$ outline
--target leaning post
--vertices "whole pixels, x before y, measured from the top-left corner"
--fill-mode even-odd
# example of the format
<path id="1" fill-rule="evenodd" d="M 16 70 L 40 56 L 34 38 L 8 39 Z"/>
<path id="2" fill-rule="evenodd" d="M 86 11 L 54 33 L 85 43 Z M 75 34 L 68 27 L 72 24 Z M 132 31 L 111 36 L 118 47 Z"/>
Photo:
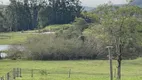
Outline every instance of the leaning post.
<path id="1" fill-rule="evenodd" d="M 106 48 L 108 49 L 109 57 L 110 70 L 110 80 L 113 80 L 113 69 L 112 62 L 112 58 L 111 49 L 114 47 L 112 46 L 107 46 Z"/>

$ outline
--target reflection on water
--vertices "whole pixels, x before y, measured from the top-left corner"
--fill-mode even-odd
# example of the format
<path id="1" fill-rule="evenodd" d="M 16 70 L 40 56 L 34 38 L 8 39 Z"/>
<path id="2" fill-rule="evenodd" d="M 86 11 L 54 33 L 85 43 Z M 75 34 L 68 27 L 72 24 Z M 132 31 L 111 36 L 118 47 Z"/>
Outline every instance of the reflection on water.
<path id="1" fill-rule="evenodd" d="M 0 45 L 0 51 L 8 50 L 8 49 L 10 45 Z M 24 50 L 25 48 L 24 47 L 20 45 L 21 46 L 18 45 L 14 45 L 20 50 Z M 8 55 L 5 53 L 1 53 L 0 56 L 4 58 Z"/>
<path id="2" fill-rule="evenodd" d="M 4 58 L 8 55 L 5 53 L 1 53 L 0 57 L 1 56 L 3 58 Z"/>

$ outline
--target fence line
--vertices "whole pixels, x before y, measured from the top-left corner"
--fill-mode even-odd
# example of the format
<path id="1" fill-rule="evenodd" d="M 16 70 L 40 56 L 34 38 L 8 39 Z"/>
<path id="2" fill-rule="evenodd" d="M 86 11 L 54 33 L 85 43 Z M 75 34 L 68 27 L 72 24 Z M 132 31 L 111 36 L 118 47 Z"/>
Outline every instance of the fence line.
<path id="1" fill-rule="evenodd" d="M 16 78 L 22 77 L 22 73 L 23 75 L 25 74 L 29 75 L 27 74 L 31 75 L 31 78 L 35 77 L 34 76 L 34 74 L 40 74 L 44 75 L 57 73 L 64 74 L 68 74 L 65 72 L 56 72 L 58 71 L 52 72 L 50 70 L 50 73 L 47 73 L 48 70 L 36 69 L 25 69 L 17 68 L 13 68 L 13 70 L 12 70 L 8 72 L 7 72 L 5 76 L 0 77 L 0 80 L 16 80 Z M 68 75 L 69 79 L 71 74 L 71 69 L 69 69 Z M 24 77 L 26 77 L 25 75 Z"/>
<path id="2" fill-rule="evenodd" d="M 54 74 L 67 74 L 68 76 L 66 77 L 70 78 L 71 76 L 71 69 L 64 71 L 55 71 L 57 70 L 53 71 L 51 70 L 50 72 L 50 70 L 36 69 L 25 69 L 17 68 L 13 68 L 11 71 L 7 72 L 5 76 L 0 77 L 0 80 L 16 80 L 16 78 L 27 77 L 27 76 L 33 78 L 37 75 L 41 75 Z M 74 72 L 74 74 L 80 74 L 80 72 Z"/>
<path id="3" fill-rule="evenodd" d="M 5 76 L 0 77 L 0 80 L 14 80 L 19 77 L 23 77 L 21 75 L 21 68 L 13 68 L 13 70 L 12 70 L 8 72 L 7 72 Z"/>
<path id="4" fill-rule="evenodd" d="M 59 75 L 63 75 L 67 78 L 69 78 L 73 77 L 77 75 L 78 77 L 78 75 L 82 75 L 85 76 L 83 75 L 87 76 L 85 75 L 90 76 L 102 76 L 106 78 L 109 78 L 109 73 L 101 73 L 97 72 L 99 73 L 95 72 L 97 73 L 91 72 L 86 72 L 80 71 L 82 72 L 77 71 L 73 71 L 72 69 L 56 70 L 57 69 L 53 70 L 54 69 L 50 70 L 38 69 L 25 69 L 17 68 L 13 68 L 12 70 L 8 72 L 3 76 L 0 77 L 0 80 L 17 80 L 21 78 L 24 80 L 24 79 L 27 80 L 29 80 L 24 78 L 30 78 L 30 80 L 38 77 L 40 76 L 44 77 L 42 76 L 48 76 L 48 77 L 52 76 L 53 77 Z M 134 75 L 130 74 L 126 75 L 122 74 L 122 76 L 128 76 L 126 77 L 133 76 L 138 75 L 136 76 L 142 75 L 142 74 L 132 74 Z M 116 76 L 116 70 L 113 71 L 115 71 L 114 74 L 114 79 Z"/>

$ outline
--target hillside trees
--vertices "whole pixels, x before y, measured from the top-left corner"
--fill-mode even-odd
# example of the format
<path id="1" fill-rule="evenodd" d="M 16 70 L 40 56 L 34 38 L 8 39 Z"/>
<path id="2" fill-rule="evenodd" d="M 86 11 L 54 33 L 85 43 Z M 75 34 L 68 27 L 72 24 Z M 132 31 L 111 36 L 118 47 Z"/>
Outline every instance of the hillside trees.
<path id="1" fill-rule="evenodd" d="M 40 20 L 39 22 L 44 23 L 40 25 L 44 26 L 46 24 L 65 24 L 73 22 L 76 17 L 79 17 L 82 10 L 82 8 L 79 0 L 48 0 L 48 5 L 43 8 L 42 9 L 39 13 L 40 15 Z"/>
<path id="2" fill-rule="evenodd" d="M 0 32 L 3 31 L 4 31 L 3 22 L 3 17 L 1 16 L 3 16 L 1 11 L 0 13 Z"/>
<path id="3" fill-rule="evenodd" d="M 64 24 L 73 22 L 76 17 L 79 17 L 82 10 L 82 8 L 79 0 L 10 0 L 10 4 L 6 7 L 5 6 L 5 10 L 3 10 L 3 14 L 5 19 L 3 21 L 5 26 L 7 26 L 7 30 L 10 31 L 15 31 L 28 30 L 37 28 L 42 27 L 44 27 L 50 24 Z"/>
<path id="4" fill-rule="evenodd" d="M 11 3 L 10 4 L 6 9 L 5 14 L 6 12 L 5 17 L 7 18 L 7 22 L 5 23 L 8 23 L 7 27 L 8 25 L 11 29 L 11 31 L 15 31 L 24 30 L 33 29 L 37 27 L 38 23 L 38 11 L 40 6 L 41 8 L 40 4 L 41 5 L 43 4 L 43 0 L 38 1 L 36 0 L 24 0 L 20 1 L 16 0 L 10 0 Z"/>
<path id="5" fill-rule="evenodd" d="M 81 14 L 81 17 L 88 23 L 99 23 L 99 18 L 97 14 L 95 14 L 92 12 L 83 11 Z"/>
<path id="6" fill-rule="evenodd" d="M 76 38 L 80 38 L 84 36 L 83 33 L 83 31 L 89 27 L 88 23 L 82 18 L 76 18 L 74 22 L 73 21 L 72 26 L 65 30 L 61 30 L 57 32 L 57 36 L 60 37 L 66 38 L 67 39 Z"/>
<path id="7" fill-rule="evenodd" d="M 0 7 L 0 32 L 5 31 L 7 31 L 7 27 L 3 25 L 5 25 L 5 19 L 6 21 L 4 14 L 3 10 L 4 11 L 3 7 L 6 7 L 4 6 L 2 7 Z"/>

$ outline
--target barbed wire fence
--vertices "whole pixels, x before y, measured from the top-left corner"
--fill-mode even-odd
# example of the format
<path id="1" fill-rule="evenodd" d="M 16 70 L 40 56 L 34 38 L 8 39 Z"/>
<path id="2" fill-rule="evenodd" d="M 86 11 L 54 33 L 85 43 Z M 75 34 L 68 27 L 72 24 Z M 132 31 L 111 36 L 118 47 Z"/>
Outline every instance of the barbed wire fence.
<path id="1" fill-rule="evenodd" d="M 17 68 L 13 68 L 11 71 L 7 72 L 4 76 L 0 76 L 0 80 L 22 80 L 20 79 L 25 80 L 32 80 L 36 79 L 37 80 L 36 78 L 45 76 L 48 77 L 58 77 L 58 75 L 62 75 L 67 78 L 71 78 L 75 76 L 79 77 L 79 75 L 87 76 L 91 76 L 90 77 L 94 76 L 98 76 L 102 77 L 102 75 L 104 80 L 109 78 L 109 72 L 107 73 L 103 72 L 105 73 L 99 72 L 90 72 L 80 71 L 76 71 L 72 69 L 60 69 L 62 70 L 58 69 L 48 69 L 50 70 L 44 69 L 27 69 Z M 136 73 L 138 74 L 123 74 L 122 76 L 128 77 L 137 76 L 141 76 L 142 74 L 140 73 Z M 114 79 L 116 76 L 116 71 L 114 71 Z M 83 78 L 82 76 L 80 77 Z"/>
<path id="2" fill-rule="evenodd" d="M 21 68 L 12 68 L 14 69 L 10 71 L 5 74 L 4 76 L 0 77 L 0 80 L 14 80 L 18 77 L 22 77 L 21 74 Z"/>
<path id="3" fill-rule="evenodd" d="M 63 75 L 67 78 L 70 78 L 74 75 L 107 75 L 109 74 L 105 74 L 101 73 L 103 74 L 85 72 L 79 71 L 81 72 L 77 71 L 73 71 L 72 69 L 66 69 L 58 70 L 54 69 L 56 70 L 50 69 L 52 70 L 37 69 L 25 69 L 17 68 L 13 68 L 12 70 L 8 72 L 3 76 L 0 77 L 0 80 L 18 80 L 20 78 L 24 78 L 22 79 L 27 78 L 31 78 L 29 79 L 35 78 L 42 75 L 44 76 L 48 76 L 55 75 L 55 76 L 59 75 Z"/>

